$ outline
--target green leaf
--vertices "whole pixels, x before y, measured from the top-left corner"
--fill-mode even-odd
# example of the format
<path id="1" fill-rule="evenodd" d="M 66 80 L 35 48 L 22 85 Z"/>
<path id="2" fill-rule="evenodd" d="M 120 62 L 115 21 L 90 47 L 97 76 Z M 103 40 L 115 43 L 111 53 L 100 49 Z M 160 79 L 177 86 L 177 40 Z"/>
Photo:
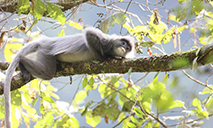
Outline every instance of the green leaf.
<path id="1" fill-rule="evenodd" d="M 195 57 L 194 61 L 193 59 L 192 69 L 195 71 L 198 66 L 198 65 L 197 61 L 198 57 Z"/>
<path id="2" fill-rule="evenodd" d="M 135 117 L 131 116 L 130 118 L 133 123 L 138 124 L 139 123 L 137 119 Z"/>
<path id="3" fill-rule="evenodd" d="M 130 30 L 130 34 L 134 35 L 133 34 L 136 36 L 136 37 L 138 41 L 142 41 L 144 39 L 144 35 L 145 36 L 148 34 L 149 30 L 146 26 L 142 25 L 144 26 L 137 26 Z"/>
<path id="4" fill-rule="evenodd" d="M 123 13 L 117 13 L 113 14 L 109 17 L 105 19 L 105 20 L 101 22 L 99 26 L 100 30 L 101 30 L 105 33 L 108 33 L 109 29 L 110 29 L 116 24 L 114 23 L 121 24 L 122 25 L 126 23 L 126 15 Z"/>
<path id="5" fill-rule="evenodd" d="M 170 41 L 172 37 L 173 31 L 174 33 L 174 28 L 173 27 L 171 28 L 166 32 L 162 35 L 162 37 L 161 42 L 162 40 L 164 44 L 168 43 Z"/>
<path id="6" fill-rule="evenodd" d="M 100 84 L 98 88 L 98 90 L 102 98 L 104 97 L 104 94 L 106 90 L 106 85 L 104 84 Z"/>
<path id="7" fill-rule="evenodd" d="M 118 82 L 121 77 L 122 76 L 112 76 L 111 79 L 111 85 L 113 85 L 117 82 Z"/>
<path id="8" fill-rule="evenodd" d="M 151 112 L 152 106 L 152 100 L 148 101 L 142 103 L 143 109 L 147 112 Z"/>
<path id="9" fill-rule="evenodd" d="M 178 107 L 184 107 L 184 102 L 183 102 L 179 100 L 175 100 L 175 102 L 174 100 L 170 107 L 170 109 Z"/>
<path id="10" fill-rule="evenodd" d="M 94 83 L 94 79 L 95 78 L 91 77 L 88 84 L 89 84 L 90 87 L 93 87 Z"/>
<path id="11" fill-rule="evenodd" d="M 32 105 L 33 107 L 37 102 L 39 98 L 40 97 L 37 97 L 33 100 Z"/>
<path id="12" fill-rule="evenodd" d="M 112 120 L 113 122 L 117 120 L 119 115 L 120 115 L 121 112 L 120 111 L 117 107 L 114 106 L 116 105 L 112 106 L 109 108 L 108 108 L 107 112 L 108 118 Z"/>
<path id="13" fill-rule="evenodd" d="M 78 29 L 76 30 L 83 30 L 83 28 L 81 24 L 76 22 L 74 22 L 70 20 L 67 22 L 71 27 Z"/>
<path id="14" fill-rule="evenodd" d="M 47 96 L 43 96 L 45 97 L 42 97 L 42 99 L 50 103 L 54 103 L 54 101 L 51 97 Z"/>
<path id="15" fill-rule="evenodd" d="M 196 51 L 196 56 L 198 56 L 200 52 L 201 48 L 200 46 Z"/>
<path id="16" fill-rule="evenodd" d="M 199 108 L 197 109 L 202 109 L 200 100 L 196 98 L 194 98 L 194 101 L 193 99 L 192 104 L 193 106 Z"/>
<path id="17" fill-rule="evenodd" d="M 63 126 L 63 124 L 67 123 L 65 122 L 69 120 L 69 116 L 67 115 L 65 115 L 61 118 L 63 119 L 58 120 L 56 124 L 56 125 L 60 127 L 61 126 Z"/>
<path id="18" fill-rule="evenodd" d="M 153 127 L 153 123 L 154 122 L 151 121 L 147 122 L 147 124 L 143 127 L 146 128 L 152 128 Z"/>
<path id="19" fill-rule="evenodd" d="M 154 77 L 154 78 L 158 77 L 158 76 L 160 72 L 160 71 L 156 73 Z"/>
<path id="20" fill-rule="evenodd" d="M 42 103 L 39 108 L 40 111 L 43 115 L 44 113 L 44 109 L 45 109 Z"/>
<path id="21" fill-rule="evenodd" d="M 213 99 L 212 98 L 209 100 L 208 101 L 205 105 L 209 113 L 213 113 Z"/>
<path id="22" fill-rule="evenodd" d="M 190 1 L 188 0 L 177 0 L 180 4 L 185 4 L 183 3 Z"/>
<path id="23" fill-rule="evenodd" d="M 99 27 L 101 31 L 105 32 L 103 33 L 108 33 L 111 28 L 115 25 L 115 20 L 111 17 L 108 18 L 100 23 Z"/>
<path id="24" fill-rule="evenodd" d="M 123 13 L 116 13 L 112 15 L 111 15 L 113 19 L 114 19 L 116 23 L 122 25 L 126 23 L 126 19 L 128 17 Z"/>
<path id="25" fill-rule="evenodd" d="M 132 108 L 132 107 L 134 104 L 132 101 L 128 101 L 124 103 L 122 110 L 124 112 L 130 112 Z"/>
<path id="26" fill-rule="evenodd" d="M 155 104 L 158 109 L 163 111 L 169 109 L 173 102 L 173 97 L 171 93 L 169 91 L 165 90 L 160 96 L 159 94 L 159 98 L 155 97 L 157 98 L 154 98 Z"/>
<path id="27" fill-rule="evenodd" d="M 87 112 L 86 116 L 86 120 L 87 124 L 88 124 L 93 127 L 95 127 L 101 122 L 101 118 L 98 116 L 93 117 L 95 116 L 91 116 L 93 115 L 89 112 Z"/>
<path id="28" fill-rule="evenodd" d="M 70 127 L 70 126 L 74 128 L 79 128 L 80 127 L 79 124 L 78 120 L 74 117 L 70 117 L 70 119 L 68 123 L 65 124 L 67 124 L 66 127 Z"/>
<path id="29" fill-rule="evenodd" d="M 175 9 L 176 16 L 176 20 L 179 21 L 181 21 L 185 19 L 187 15 L 188 9 L 190 8 L 183 6 L 185 7 L 179 6 Z"/>
<path id="30" fill-rule="evenodd" d="M 46 7 L 44 3 L 42 2 L 44 1 L 38 0 L 34 0 L 34 6 L 34 10 L 31 10 L 31 14 L 33 15 L 33 11 L 34 11 L 34 15 L 38 20 L 41 19 L 41 18 L 46 10 Z M 33 5 L 31 5 L 31 9 L 32 7 Z"/>
<path id="31" fill-rule="evenodd" d="M 89 107 L 96 101 L 92 100 L 88 102 L 86 102 L 88 103 L 84 106 L 88 108 Z"/>
<path id="32" fill-rule="evenodd" d="M 178 27 L 178 31 L 181 32 L 182 32 L 190 27 L 186 26 L 188 25 L 185 25 Z"/>
<path id="33" fill-rule="evenodd" d="M 92 114 L 94 116 L 101 116 L 102 117 L 106 115 L 107 113 L 107 107 L 105 103 L 106 102 L 102 102 L 102 103 L 93 109 Z"/>
<path id="34" fill-rule="evenodd" d="M 159 76 L 155 77 L 153 81 L 152 80 L 151 85 L 150 83 L 148 87 L 154 92 L 152 92 L 153 94 L 152 93 L 153 97 L 154 97 L 162 92 L 166 89 L 166 87 L 164 83 L 156 81 L 158 80 L 158 77 Z"/>
<path id="35" fill-rule="evenodd" d="M 47 127 L 49 127 L 53 124 L 54 120 L 53 116 L 54 112 L 53 111 L 49 111 L 44 115 L 46 116 L 44 116 L 35 124 L 34 128 Z"/>
<path id="36" fill-rule="evenodd" d="M 74 104 L 78 104 L 82 103 L 82 102 L 87 96 L 87 92 L 83 90 L 79 91 L 76 95 L 75 98 L 72 103 Z"/>
<path id="37" fill-rule="evenodd" d="M 198 93 L 204 95 L 205 94 L 209 94 L 213 93 L 213 90 L 209 89 L 210 88 L 205 87 L 202 92 L 200 92 Z M 209 87 L 213 88 L 213 85 L 209 85 Z"/>
<path id="38" fill-rule="evenodd" d="M 167 84 L 168 80 L 168 74 L 165 74 L 164 77 L 164 83 Z"/>
<path id="39" fill-rule="evenodd" d="M 29 33 L 27 32 L 30 31 L 34 25 L 38 23 L 38 20 L 36 18 L 30 26 L 25 33 Z"/>
<path id="40" fill-rule="evenodd" d="M 191 10 L 189 11 L 192 11 L 188 14 L 190 14 L 193 15 L 191 14 L 197 15 L 203 10 L 201 9 L 207 8 L 209 7 L 204 5 L 206 4 L 202 2 L 199 1 L 201 0 L 194 0 L 190 2 L 189 3 L 190 7 L 191 5 Z M 210 8 L 212 8 L 211 6 Z"/>
<path id="41" fill-rule="evenodd" d="M 126 118 L 124 117 L 126 117 L 125 112 L 123 112 L 119 115 L 118 122 L 121 122 L 122 120 L 123 124 L 127 123 L 125 122 L 129 120 Z"/>
<path id="42" fill-rule="evenodd" d="M 145 115 L 139 108 L 135 107 L 134 106 L 134 111 L 137 116 L 143 119 Z"/>
<path id="43" fill-rule="evenodd" d="M 14 106 L 12 103 L 11 105 L 11 116 L 12 120 L 13 124 L 12 122 L 12 127 L 16 127 L 15 128 L 19 126 L 20 124 L 21 114 L 20 116 L 21 112 L 20 110 L 22 109 L 20 107 Z"/>
<path id="44" fill-rule="evenodd" d="M 44 118 L 45 122 L 46 127 L 47 126 L 51 126 L 53 123 L 54 119 L 52 118 L 54 118 L 52 112 L 51 111 L 47 113 Z"/>
<path id="45" fill-rule="evenodd" d="M 151 41 L 148 41 L 140 43 L 140 46 L 145 47 L 152 47 L 154 44 L 155 43 Z"/>
<path id="46" fill-rule="evenodd" d="M 66 128 L 70 127 L 75 128 L 79 128 L 79 123 L 77 119 L 73 116 L 69 117 L 68 115 L 64 114 L 62 118 L 61 116 L 61 119 L 57 120 L 55 120 L 55 124 L 53 127 L 53 124 L 51 128 L 56 128 L 61 127 Z"/>
<path id="47" fill-rule="evenodd" d="M 207 111 L 204 111 L 200 109 L 195 109 L 196 113 L 196 115 L 200 118 L 208 118 L 209 116 Z"/>
<path id="48" fill-rule="evenodd" d="M 20 106 L 22 101 L 21 98 L 21 94 L 20 90 L 15 90 L 11 92 L 11 104 L 15 106 Z"/>
<path id="49" fill-rule="evenodd" d="M 87 84 L 88 80 L 87 77 L 84 77 L 83 82 L 82 80 L 82 84 L 83 88 L 85 88 Z"/>
<path id="50" fill-rule="evenodd" d="M 52 91 L 50 92 L 57 90 L 51 85 L 47 85 L 46 88 L 47 91 Z"/>
<path id="51" fill-rule="evenodd" d="M 62 37 L 60 36 L 65 36 L 65 33 L 63 28 L 57 36 Z"/>
<path id="52" fill-rule="evenodd" d="M 17 11 L 19 15 L 22 13 L 23 13 L 27 12 L 30 6 L 29 1 L 30 0 L 19 0 L 18 4 Z"/>
<path id="53" fill-rule="evenodd" d="M 128 71 L 128 75 L 130 78 L 130 76 L 132 72 L 132 66 Z"/>
<path id="54" fill-rule="evenodd" d="M 155 122 L 157 123 L 154 123 L 153 127 L 158 128 L 160 127 L 160 123 L 159 122 Z"/>
<path id="55" fill-rule="evenodd" d="M 60 98 L 56 93 L 52 93 L 50 94 L 51 96 L 52 97 L 59 100 Z"/>
<path id="56" fill-rule="evenodd" d="M 118 104 L 116 100 L 114 99 L 110 99 L 110 100 L 107 105 L 108 109 L 107 107 L 107 114 L 108 118 L 112 120 L 113 122 L 117 120 L 119 115 L 120 115 L 121 112 L 120 111 L 118 108 Z"/>
<path id="57" fill-rule="evenodd" d="M 136 126 L 136 125 L 130 122 L 128 122 L 127 125 L 128 127 L 132 127 L 135 128 Z"/>
<path id="58" fill-rule="evenodd" d="M 47 11 L 50 16 L 50 17 L 59 22 L 63 25 L 64 25 L 64 24 L 66 20 L 66 19 L 62 11 L 59 6 L 56 5 L 48 2 L 47 5 Z"/>

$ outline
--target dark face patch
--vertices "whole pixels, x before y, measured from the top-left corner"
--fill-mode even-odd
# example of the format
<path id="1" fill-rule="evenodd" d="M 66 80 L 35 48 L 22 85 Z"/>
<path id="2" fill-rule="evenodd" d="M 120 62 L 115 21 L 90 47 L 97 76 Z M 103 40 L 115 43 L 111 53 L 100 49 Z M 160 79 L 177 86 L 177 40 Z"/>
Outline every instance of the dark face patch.
<path id="1" fill-rule="evenodd" d="M 121 43 L 122 43 L 122 47 L 125 48 L 126 52 L 130 52 L 131 51 L 131 47 L 128 40 L 124 39 L 120 39 Z"/>
<path id="2" fill-rule="evenodd" d="M 125 57 L 128 52 L 131 52 L 131 48 L 132 50 L 130 43 L 129 45 L 129 41 L 123 38 L 121 39 L 114 40 L 113 45 L 113 50 L 110 54 L 113 56 L 121 57 Z"/>

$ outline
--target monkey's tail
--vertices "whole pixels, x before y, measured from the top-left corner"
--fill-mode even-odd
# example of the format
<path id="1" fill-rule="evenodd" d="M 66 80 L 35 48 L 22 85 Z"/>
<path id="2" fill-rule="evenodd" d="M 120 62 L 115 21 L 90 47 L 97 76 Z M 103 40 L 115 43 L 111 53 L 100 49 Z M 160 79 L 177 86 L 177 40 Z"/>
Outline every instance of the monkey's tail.
<path id="1" fill-rule="evenodd" d="M 21 54 L 26 55 L 35 51 L 40 47 L 38 46 L 40 46 L 38 42 L 31 42 L 33 43 L 29 43 L 26 45 L 20 50 L 12 61 L 8 68 L 6 73 L 6 77 L 4 83 L 4 95 L 5 111 L 5 120 L 6 128 L 12 128 L 11 115 L 11 103 L 10 88 L 11 84 L 10 86 L 12 80 L 12 76 L 15 71 L 16 68 L 19 64 L 20 59 L 19 55 Z"/>

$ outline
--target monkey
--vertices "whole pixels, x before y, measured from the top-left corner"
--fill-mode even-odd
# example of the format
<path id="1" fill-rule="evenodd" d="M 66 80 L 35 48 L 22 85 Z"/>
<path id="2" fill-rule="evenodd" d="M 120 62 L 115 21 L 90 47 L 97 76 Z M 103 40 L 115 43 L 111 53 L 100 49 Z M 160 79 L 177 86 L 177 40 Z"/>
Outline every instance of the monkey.
<path id="1" fill-rule="evenodd" d="M 134 38 L 130 36 L 119 36 L 114 34 L 112 35 L 105 34 L 100 30 L 93 27 L 89 27 L 84 30 L 84 32 L 82 33 L 60 37 L 52 37 L 54 38 L 46 37 L 42 37 L 28 43 L 21 48 L 13 59 L 7 70 L 5 79 L 4 84 L 5 111 L 5 120 L 6 128 L 12 128 L 11 115 L 11 107 L 10 86 L 12 79 L 12 75 L 18 65 L 23 75 L 23 79 L 28 79 L 30 75 L 45 80 L 49 80 L 53 78 L 55 74 L 57 61 L 73 63 L 80 62 L 85 62 L 95 60 L 102 61 L 115 58 L 134 58 Z M 28 57 L 31 53 L 36 53 L 35 60 Z"/>

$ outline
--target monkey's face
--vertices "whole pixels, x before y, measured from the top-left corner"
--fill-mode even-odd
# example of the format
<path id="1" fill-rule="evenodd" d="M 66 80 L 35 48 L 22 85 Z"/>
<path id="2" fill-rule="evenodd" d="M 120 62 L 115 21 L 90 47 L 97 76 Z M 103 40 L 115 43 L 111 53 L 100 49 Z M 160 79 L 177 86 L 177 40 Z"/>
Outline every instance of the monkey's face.
<path id="1" fill-rule="evenodd" d="M 115 40 L 115 41 L 113 45 L 114 56 L 120 57 L 124 57 L 128 54 L 127 53 L 131 52 L 132 48 L 131 45 L 130 45 L 128 40 L 124 39 L 119 39 Z"/>

